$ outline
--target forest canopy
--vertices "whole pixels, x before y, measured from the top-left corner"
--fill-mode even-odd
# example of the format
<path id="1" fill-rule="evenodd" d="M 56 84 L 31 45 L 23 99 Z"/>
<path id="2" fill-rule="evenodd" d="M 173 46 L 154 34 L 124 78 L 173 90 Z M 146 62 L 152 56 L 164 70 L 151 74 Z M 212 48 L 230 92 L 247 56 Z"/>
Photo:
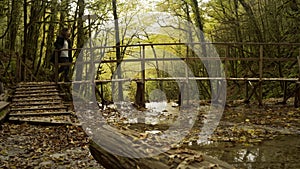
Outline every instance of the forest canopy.
<path id="1" fill-rule="evenodd" d="M 161 15 L 170 15 L 190 23 L 199 30 L 203 32 L 195 42 L 200 42 L 206 40 L 212 42 L 249 42 L 272 43 L 298 43 L 300 36 L 299 30 L 300 20 L 300 2 L 296 0 L 212 0 L 208 1 L 198 0 L 146 0 L 142 1 L 136 0 L 131 1 L 117 0 L 28 0 L 2 0 L 0 6 L 0 80 L 8 84 L 15 83 L 17 75 L 17 58 L 21 58 L 24 64 L 38 80 L 50 80 L 52 69 L 49 59 L 53 52 L 54 48 L 53 44 L 61 29 L 67 27 L 71 30 L 72 47 L 79 50 L 73 50 L 73 58 L 75 62 L 80 52 L 80 48 L 89 43 L 88 40 L 95 32 L 99 32 L 114 20 L 121 18 L 119 22 L 120 26 L 114 28 L 119 35 L 119 45 L 130 45 L 140 43 L 178 42 L 179 40 L 166 37 L 162 35 L 154 35 L 148 28 L 134 32 L 128 37 L 124 36 L 137 15 L 146 14 L 152 12 Z M 233 77 L 254 76 L 257 65 L 243 62 L 230 63 L 229 75 Z M 297 63 L 288 63 L 272 62 L 265 66 L 272 72 L 267 76 L 278 77 L 283 76 L 288 69 L 290 73 L 285 76 L 293 77 L 297 76 L 297 69 L 289 69 Z M 283 47 L 271 46 L 264 50 L 265 55 L 272 57 L 280 57 L 295 58 L 299 53 L 297 47 L 293 46 Z M 230 50 L 231 57 L 243 57 L 258 56 L 258 51 L 248 46 L 241 46 Z M 127 55 L 124 48 L 119 51 L 121 57 L 115 59 L 123 59 Z M 105 67 L 102 72 L 115 71 L 116 66 Z M 106 43 L 104 36 L 100 45 Z M 117 43 L 116 39 L 111 42 Z"/>

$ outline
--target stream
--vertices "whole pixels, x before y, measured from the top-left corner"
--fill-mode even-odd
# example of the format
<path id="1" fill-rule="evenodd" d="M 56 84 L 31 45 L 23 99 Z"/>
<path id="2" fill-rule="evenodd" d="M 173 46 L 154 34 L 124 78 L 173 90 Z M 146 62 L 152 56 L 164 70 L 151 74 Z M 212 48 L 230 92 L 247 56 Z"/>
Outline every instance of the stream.
<path id="1" fill-rule="evenodd" d="M 300 135 L 286 135 L 284 136 L 278 136 L 272 140 L 268 140 L 256 145 L 236 145 L 229 142 L 212 142 L 205 145 L 194 145 L 188 146 L 189 148 L 203 152 L 206 154 L 219 159 L 233 165 L 239 169 L 265 169 L 269 168 L 276 169 L 300 169 Z"/>
<path id="2" fill-rule="evenodd" d="M 196 128 L 194 128 L 190 131 L 189 138 L 186 138 L 180 146 L 199 151 L 228 163 L 239 169 L 300 169 L 300 148 L 299 121 L 300 111 L 290 106 L 271 106 L 259 108 L 255 106 L 241 106 L 225 109 L 223 116 L 219 125 L 210 139 L 210 140 L 203 144 L 197 144 L 198 135 L 201 124 L 195 123 Z M 126 116 L 125 124 L 130 124 L 129 128 L 142 132 L 156 134 L 160 134 L 167 130 L 169 125 L 176 120 L 176 114 L 178 114 L 178 108 L 169 103 L 153 103 L 145 105 L 150 109 L 140 115 L 146 121 L 140 122 L 136 116 Z M 200 111 L 207 108 L 209 106 L 201 106 Z"/>

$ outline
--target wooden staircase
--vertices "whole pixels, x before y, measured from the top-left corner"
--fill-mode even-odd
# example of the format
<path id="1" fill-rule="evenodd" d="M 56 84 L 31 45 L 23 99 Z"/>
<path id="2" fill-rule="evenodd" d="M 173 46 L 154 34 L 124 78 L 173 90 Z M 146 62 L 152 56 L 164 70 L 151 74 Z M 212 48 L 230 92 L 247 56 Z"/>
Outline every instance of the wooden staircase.
<path id="1" fill-rule="evenodd" d="M 62 95 L 58 89 L 57 85 L 52 82 L 23 82 L 18 84 L 10 106 L 9 121 L 18 122 L 24 122 L 36 124 L 57 125 L 72 124 L 76 123 L 76 119 L 73 112 L 68 110 L 68 107 L 64 103 L 61 97 Z"/>

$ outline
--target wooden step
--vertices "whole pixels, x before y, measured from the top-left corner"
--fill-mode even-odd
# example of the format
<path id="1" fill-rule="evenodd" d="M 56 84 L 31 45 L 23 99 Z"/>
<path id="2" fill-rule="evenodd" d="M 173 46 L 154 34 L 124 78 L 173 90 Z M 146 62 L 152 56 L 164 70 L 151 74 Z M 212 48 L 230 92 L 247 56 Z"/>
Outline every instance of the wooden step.
<path id="1" fill-rule="evenodd" d="M 44 106 L 40 106 L 42 107 L 24 107 L 16 108 L 12 107 L 11 110 L 12 111 L 30 111 L 45 110 L 52 110 L 63 109 L 67 109 L 67 107 L 63 106 L 46 106 L 48 107 Z"/>
<path id="2" fill-rule="evenodd" d="M 54 93 L 44 93 L 30 94 L 18 94 L 13 96 L 13 98 L 22 98 L 37 97 L 41 97 L 56 96 L 63 96 L 64 94 L 56 92 Z"/>
<path id="3" fill-rule="evenodd" d="M 62 121 L 55 120 L 37 119 L 38 120 L 27 119 L 14 118 L 10 117 L 12 118 L 9 118 L 10 123 L 11 122 L 18 123 L 25 123 L 37 125 L 72 125 L 74 124 L 70 121 L 64 121 L 60 120 Z"/>
<path id="4" fill-rule="evenodd" d="M 72 115 L 72 113 L 70 112 L 43 112 L 45 113 L 39 112 L 33 112 L 29 113 L 11 113 L 10 112 L 9 117 L 19 117 L 30 116 L 34 117 L 35 116 L 53 116 L 68 115 Z"/>
<path id="5" fill-rule="evenodd" d="M 40 116 L 23 116 L 25 117 L 19 116 L 11 116 L 10 115 L 9 120 L 15 120 L 32 121 L 30 120 L 35 121 L 35 120 L 42 121 L 49 121 L 47 122 L 56 121 L 66 121 L 71 122 L 69 114 L 67 115 L 56 115 Z"/>
<path id="6" fill-rule="evenodd" d="M 69 124 L 69 126 L 73 122 L 77 123 L 77 119 L 72 112 L 68 112 L 68 106 L 64 105 L 61 97 L 59 97 L 64 95 L 56 88 L 58 88 L 55 83 L 45 82 L 29 82 L 24 83 L 20 83 L 16 89 L 14 96 L 12 98 L 12 102 L 11 106 L 8 120 L 12 122 L 22 123 L 24 122 L 33 124 L 46 125 L 62 125 Z"/>
<path id="7" fill-rule="evenodd" d="M 37 90 L 20 90 L 15 92 L 16 95 L 23 94 L 30 94 L 45 93 L 56 93 L 60 92 L 56 89 L 46 89 L 40 90 L 41 89 Z"/>
<path id="8" fill-rule="evenodd" d="M 51 97 L 34 97 L 30 98 L 32 97 L 26 98 L 13 98 L 12 101 L 15 102 L 20 102 L 18 103 L 24 102 L 35 101 L 33 102 L 42 101 L 57 101 L 62 99 L 58 96 L 53 96 Z"/>
<path id="9" fill-rule="evenodd" d="M 44 86 L 56 86 L 55 82 L 22 82 L 20 83 L 19 83 L 17 87 L 29 87 Z"/>
<path id="10" fill-rule="evenodd" d="M 44 90 L 57 89 L 57 87 L 55 86 L 32 86 L 30 87 L 20 87 L 15 89 L 15 91 L 32 90 Z"/>
<path id="11" fill-rule="evenodd" d="M 24 102 L 26 101 L 19 102 L 15 102 L 10 105 L 13 107 L 28 106 L 36 106 L 49 105 L 53 105 L 62 104 L 62 101 L 58 100 L 54 101 L 56 100 L 52 101 L 34 101 Z"/>

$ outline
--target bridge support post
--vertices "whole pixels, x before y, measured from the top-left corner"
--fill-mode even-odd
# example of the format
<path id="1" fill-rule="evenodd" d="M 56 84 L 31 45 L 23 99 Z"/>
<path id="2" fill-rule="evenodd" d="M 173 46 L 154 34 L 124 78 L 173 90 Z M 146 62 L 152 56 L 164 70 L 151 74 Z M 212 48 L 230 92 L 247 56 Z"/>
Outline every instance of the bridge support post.
<path id="1" fill-rule="evenodd" d="M 244 103 L 248 104 L 249 102 L 250 104 L 249 97 L 249 83 L 247 79 L 245 82 L 245 96 Z"/>
<path id="2" fill-rule="evenodd" d="M 286 102 L 288 98 L 287 94 L 287 90 L 288 82 L 284 81 L 283 84 L 283 102 L 281 103 L 286 104 Z"/>
<path id="3" fill-rule="evenodd" d="M 191 100 L 190 97 L 190 90 L 188 88 L 188 82 L 186 81 L 183 81 L 179 82 L 180 86 L 179 87 L 178 100 L 177 104 L 178 102 L 178 106 L 182 107 L 187 106 L 189 106 L 191 102 L 189 101 Z"/>
<path id="4" fill-rule="evenodd" d="M 297 108 L 299 107 L 300 97 L 300 48 L 299 50 L 299 56 L 297 57 L 298 63 L 299 73 L 298 77 L 298 81 L 296 83 L 295 92 L 294 107 Z"/>
<path id="5" fill-rule="evenodd" d="M 137 86 L 135 98 L 135 103 L 138 107 L 142 107 L 145 108 L 145 89 L 144 91 L 145 86 L 144 82 L 140 81 L 138 81 L 136 82 Z"/>
<path id="6" fill-rule="evenodd" d="M 263 94 L 262 95 L 263 90 L 262 86 L 263 87 L 262 83 L 263 83 L 262 77 L 263 79 L 263 64 L 264 50 L 264 46 L 262 45 L 260 45 L 260 52 L 259 67 L 259 84 L 258 82 L 259 88 L 259 97 L 258 95 L 259 106 L 262 106 Z"/>
<path id="7" fill-rule="evenodd" d="M 59 75 L 58 72 L 59 67 L 58 63 L 58 59 L 59 55 L 58 57 L 58 51 L 55 51 L 55 55 L 54 66 L 54 76 L 55 80 L 54 78 L 56 85 L 58 82 Z"/>
<path id="8" fill-rule="evenodd" d="M 100 86 L 100 95 L 102 107 L 103 108 L 105 107 L 103 106 L 107 103 L 105 103 L 103 92 L 104 93 L 103 87 L 103 83 L 101 81 Z"/>
<path id="9" fill-rule="evenodd" d="M 4 93 L 4 89 L 3 84 L 4 83 L 0 82 L 0 94 Z"/>
<path id="10" fill-rule="evenodd" d="M 300 97 L 300 81 L 297 81 L 296 83 L 295 96 L 294 103 L 294 107 L 297 108 L 299 107 Z"/>
<path id="11" fill-rule="evenodd" d="M 184 100 L 181 98 L 184 97 L 186 84 L 184 83 L 186 82 L 180 82 L 180 90 L 178 94 L 178 106 L 182 106 L 184 104 L 182 104 Z"/>

